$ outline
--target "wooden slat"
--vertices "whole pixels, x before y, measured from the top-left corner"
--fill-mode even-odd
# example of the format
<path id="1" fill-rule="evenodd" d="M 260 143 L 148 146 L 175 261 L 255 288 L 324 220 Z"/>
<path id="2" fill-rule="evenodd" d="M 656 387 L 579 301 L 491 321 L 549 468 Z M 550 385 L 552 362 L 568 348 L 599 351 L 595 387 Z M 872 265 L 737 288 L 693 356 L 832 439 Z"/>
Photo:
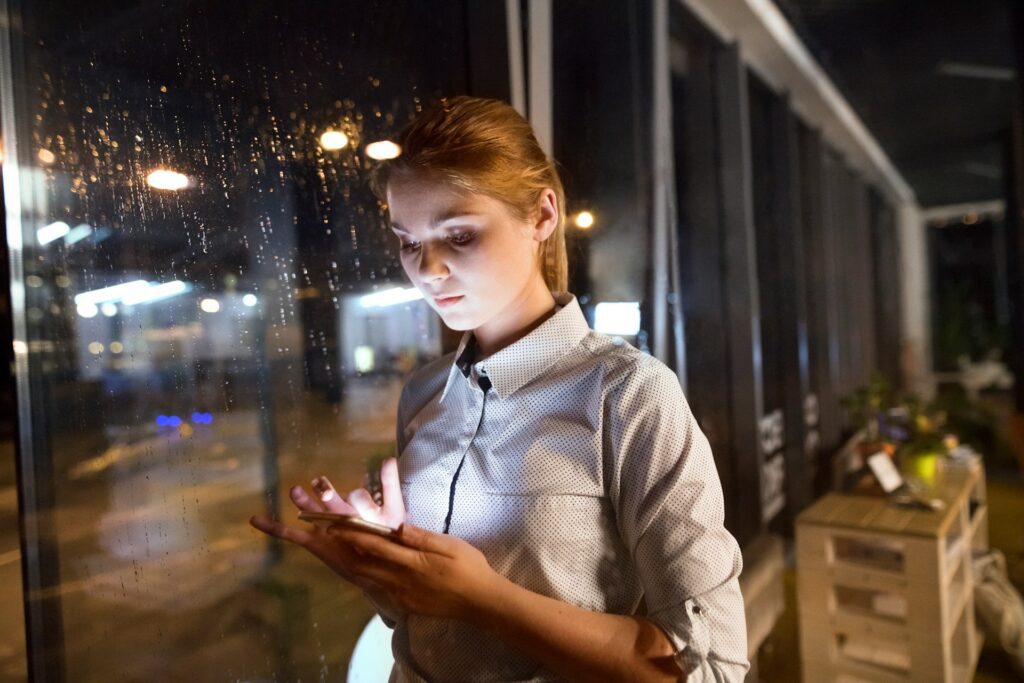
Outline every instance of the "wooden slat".
<path id="1" fill-rule="evenodd" d="M 940 512 L 895 508 L 882 498 L 828 494 L 799 515 L 796 532 L 798 613 L 805 680 L 837 681 L 846 676 L 872 681 L 950 682 L 969 679 L 978 661 L 973 608 L 970 548 L 988 543 L 984 536 L 988 509 L 979 506 L 972 521 L 967 517 L 970 498 L 984 495 L 984 472 L 980 468 L 941 464 L 929 495 L 946 500 L 948 508 Z M 874 614 L 869 608 L 837 604 L 838 586 L 896 594 L 907 599 L 906 619 L 898 620 Z M 850 659 L 839 652 L 839 635 L 869 654 L 873 643 L 881 647 L 898 642 L 906 645 L 911 669 L 905 676 L 897 671 Z M 878 557 L 899 551 L 902 561 L 887 569 L 872 565 L 870 558 L 842 557 L 840 548 L 846 542 L 878 547 Z M 957 620 L 970 618 L 966 660 L 954 659 Z M 959 560 L 964 581 L 949 580 L 958 563 L 948 563 L 947 548 L 953 541 L 962 544 Z"/>

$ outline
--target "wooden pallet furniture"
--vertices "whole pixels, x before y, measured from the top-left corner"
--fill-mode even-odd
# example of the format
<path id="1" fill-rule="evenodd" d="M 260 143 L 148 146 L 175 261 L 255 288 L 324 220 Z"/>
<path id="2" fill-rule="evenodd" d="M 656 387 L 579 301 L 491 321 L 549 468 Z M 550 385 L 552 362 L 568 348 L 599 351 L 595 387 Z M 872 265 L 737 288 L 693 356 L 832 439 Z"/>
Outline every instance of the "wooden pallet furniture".
<path id="1" fill-rule="evenodd" d="M 926 496 L 943 500 L 946 506 L 941 512 L 894 507 L 885 498 L 829 493 L 798 515 L 796 527 L 797 596 L 803 678 L 806 683 L 869 681 L 875 683 L 955 683 L 971 681 L 981 646 L 981 634 L 975 623 L 973 599 L 972 552 L 988 548 L 987 511 L 983 469 L 977 459 L 966 465 L 939 458 Z"/>

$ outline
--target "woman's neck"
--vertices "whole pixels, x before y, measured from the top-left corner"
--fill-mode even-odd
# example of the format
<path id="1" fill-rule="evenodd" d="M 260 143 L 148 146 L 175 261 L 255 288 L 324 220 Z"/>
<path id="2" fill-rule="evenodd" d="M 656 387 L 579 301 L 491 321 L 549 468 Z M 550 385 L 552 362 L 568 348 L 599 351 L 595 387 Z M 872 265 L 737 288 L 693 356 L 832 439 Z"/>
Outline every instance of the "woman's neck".
<path id="1" fill-rule="evenodd" d="M 497 318 L 492 320 L 473 331 L 476 342 L 478 360 L 488 357 L 525 336 L 538 327 L 555 313 L 557 307 L 554 298 L 541 277 L 540 277 Z"/>

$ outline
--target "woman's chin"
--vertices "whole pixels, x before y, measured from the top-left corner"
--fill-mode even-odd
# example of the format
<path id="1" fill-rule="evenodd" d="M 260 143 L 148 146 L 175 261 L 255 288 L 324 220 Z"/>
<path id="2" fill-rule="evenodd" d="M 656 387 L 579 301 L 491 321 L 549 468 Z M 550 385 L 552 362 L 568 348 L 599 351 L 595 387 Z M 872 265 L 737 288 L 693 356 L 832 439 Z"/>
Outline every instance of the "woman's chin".
<path id="1" fill-rule="evenodd" d="M 476 328 L 475 320 L 465 312 L 448 310 L 438 310 L 437 312 L 446 326 L 453 331 L 464 331 Z"/>
<path id="2" fill-rule="evenodd" d="M 462 316 L 442 315 L 441 318 L 445 325 L 450 329 L 454 331 L 465 331 L 475 329 L 475 326 L 468 321 L 463 319 Z"/>

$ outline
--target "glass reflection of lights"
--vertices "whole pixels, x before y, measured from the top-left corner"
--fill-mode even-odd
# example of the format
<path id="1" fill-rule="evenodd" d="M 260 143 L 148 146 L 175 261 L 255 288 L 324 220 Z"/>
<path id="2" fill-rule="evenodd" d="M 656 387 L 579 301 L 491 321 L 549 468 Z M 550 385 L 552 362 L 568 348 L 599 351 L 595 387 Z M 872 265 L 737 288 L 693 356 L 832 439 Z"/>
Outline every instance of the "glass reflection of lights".
<path id="1" fill-rule="evenodd" d="M 113 317 L 118 313 L 118 309 L 117 305 L 111 302 L 108 302 L 101 305 L 100 309 L 105 316 L 109 317 Z"/>
<path id="2" fill-rule="evenodd" d="M 640 311 L 638 302 L 601 302 L 595 306 L 595 320 L 594 329 L 599 332 L 611 335 L 637 335 L 640 329 Z"/>
<path id="3" fill-rule="evenodd" d="M 207 313 L 215 313 L 219 311 L 221 307 L 219 302 L 215 299 L 210 298 L 206 298 L 200 301 L 200 309 Z"/>
<path id="4" fill-rule="evenodd" d="M 109 346 L 109 350 L 114 354 L 118 354 L 122 353 L 124 348 L 122 343 L 117 341 L 112 341 Z"/>
<path id="5" fill-rule="evenodd" d="M 322 134 L 319 141 L 322 148 L 326 150 L 338 150 L 348 146 L 349 138 L 345 133 L 340 131 L 330 130 Z"/>
<path id="6" fill-rule="evenodd" d="M 386 141 L 379 141 L 368 144 L 365 149 L 367 156 L 376 160 L 383 160 L 396 158 L 401 154 L 401 150 L 400 146 L 393 142 L 385 140 Z"/>
<path id="7" fill-rule="evenodd" d="M 175 171 L 164 169 L 157 169 L 148 174 L 146 180 L 147 184 L 154 189 L 170 191 L 177 191 L 189 187 L 190 183 L 189 178 L 183 174 Z"/>
<path id="8" fill-rule="evenodd" d="M 161 414 L 156 416 L 156 425 L 163 427 L 168 427 L 177 428 L 182 426 L 184 422 L 182 418 L 176 415 L 167 415 Z M 205 412 L 193 412 L 191 415 L 191 420 L 193 424 L 212 424 L 213 420 L 213 413 Z"/>
<path id="9" fill-rule="evenodd" d="M 364 308 L 372 308 L 385 307 L 418 300 L 423 298 L 422 292 L 414 287 L 412 288 L 394 288 L 362 296 L 359 300 L 360 305 Z"/>
<path id="10" fill-rule="evenodd" d="M 256 305 L 258 301 L 256 296 L 250 293 L 244 295 L 242 299 L 243 304 L 248 307 L 252 307 Z"/>
<path id="11" fill-rule="evenodd" d="M 47 165 L 51 164 L 55 162 L 56 158 L 53 152 L 47 149 L 43 148 L 38 151 L 37 156 L 40 162 Z"/>
<path id="12" fill-rule="evenodd" d="M 89 352 L 95 355 L 99 355 L 103 353 L 104 349 L 104 345 L 97 341 L 92 341 L 88 346 Z"/>
<path id="13" fill-rule="evenodd" d="M 67 235 L 70 231 L 70 226 L 66 223 L 62 221 L 57 221 L 38 229 L 36 234 L 39 245 L 45 245 Z"/>
<path id="14" fill-rule="evenodd" d="M 152 302 L 164 299 L 184 293 L 191 288 L 188 284 L 177 280 L 165 283 L 156 283 L 143 280 L 136 280 L 78 294 L 74 298 L 80 316 L 88 318 L 96 315 L 96 305 L 104 304 L 103 311 L 106 315 L 110 316 L 116 313 L 116 308 L 109 308 L 106 304 L 112 305 L 120 302 L 126 306 Z"/>
<path id="15" fill-rule="evenodd" d="M 99 310 L 95 304 L 89 303 L 85 303 L 83 304 L 78 304 L 77 309 L 78 315 L 84 318 L 90 318 L 94 317 L 98 314 Z"/>
<path id="16" fill-rule="evenodd" d="M 68 245 L 72 245 L 81 240 L 91 235 L 93 231 L 91 226 L 87 224 L 80 224 L 71 229 L 65 237 L 65 243 Z"/>
<path id="17" fill-rule="evenodd" d="M 127 296 L 149 288 L 149 283 L 144 280 L 138 280 L 84 292 L 76 295 L 74 299 L 77 305 L 90 304 L 98 304 L 106 302 L 115 302 L 122 299 Z"/>
<path id="18" fill-rule="evenodd" d="M 122 302 L 126 305 L 133 305 L 145 303 L 150 303 L 169 298 L 184 293 L 190 289 L 190 285 L 178 280 L 165 283 L 147 283 L 149 286 L 145 289 L 141 289 L 123 297 Z"/>

